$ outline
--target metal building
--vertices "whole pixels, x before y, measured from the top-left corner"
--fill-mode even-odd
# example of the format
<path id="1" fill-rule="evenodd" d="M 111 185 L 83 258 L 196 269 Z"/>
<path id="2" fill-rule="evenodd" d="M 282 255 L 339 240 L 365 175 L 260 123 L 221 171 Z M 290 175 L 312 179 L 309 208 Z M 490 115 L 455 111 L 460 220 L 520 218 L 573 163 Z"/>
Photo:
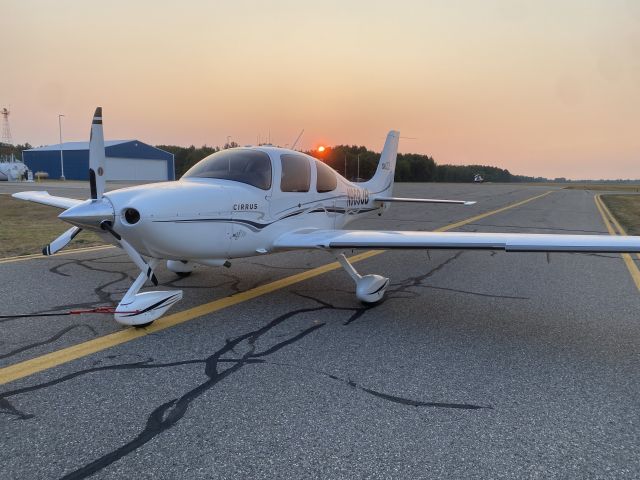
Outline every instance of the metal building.
<path id="1" fill-rule="evenodd" d="M 175 167 L 173 154 L 144 143 L 138 140 L 114 140 L 105 142 L 105 159 L 106 180 L 143 181 L 158 181 L 175 180 Z M 23 162 L 35 173 L 40 171 L 47 172 L 50 179 L 57 179 L 61 177 L 61 145 L 57 144 L 30 149 L 23 151 Z M 63 142 L 62 147 L 62 153 L 65 178 L 71 180 L 88 180 L 89 156 L 89 142 Z"/>

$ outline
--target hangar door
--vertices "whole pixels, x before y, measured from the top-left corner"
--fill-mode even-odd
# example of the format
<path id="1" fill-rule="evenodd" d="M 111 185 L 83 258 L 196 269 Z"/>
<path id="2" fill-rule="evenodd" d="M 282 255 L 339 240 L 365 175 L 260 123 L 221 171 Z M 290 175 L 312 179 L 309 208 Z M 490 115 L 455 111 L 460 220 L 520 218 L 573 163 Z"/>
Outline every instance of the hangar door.
<path id="1" fill-rule="evenodd" d="M 139 180 L 152 181 L 167 181 L 167 162 L 163 160 L 136 159 L 113 157 L 106 157 L 106 168 L 107 180 L 116 180 L 135 181 Z"/>

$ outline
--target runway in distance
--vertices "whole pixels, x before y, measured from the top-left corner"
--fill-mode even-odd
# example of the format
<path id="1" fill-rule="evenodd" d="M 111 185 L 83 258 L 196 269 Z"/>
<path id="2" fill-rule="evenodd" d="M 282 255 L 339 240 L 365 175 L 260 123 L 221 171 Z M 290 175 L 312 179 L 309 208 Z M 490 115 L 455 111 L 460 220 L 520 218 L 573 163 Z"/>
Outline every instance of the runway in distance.
<path id="1" fill-rule="evenodd" d="M 122 248 L 139 268 L 140 273 L 114 311 L 115 320 L 124 325 L 146 326 L 161 316 L 183 296 L 180 290 L 139 292 L 148 280 L 157 285 L 154 269 L 160 261 L 166 260 L 168 269 L 181 276 L 188 276 L 197 265 L 224 266 L 232 259 L 298 249 L 320 249 L 332 252 L 355 283 L 357 299 L 368 304 L 382 300 L 390 280 L 380 275 L 360 275 L 344 255 L 345 250 L 365 248 L 386 249 L 479 249 L 518 252 L 640 252 L 640 236 L 574 235 L 405 231 L 345 230 L 349 223 L 366 215 L 381 215 L 395 202 L 436 203 L 472 205 L 476 202 L 457 200 L 402 198 L 392 197 L 399 131 L 389 131 L 375 175 L 366 182 L 351 182 L 317 159 L 297 151 L 264 145 L 221 150 L 203 159 L 184 174 L 180 180 L 124 188 L 105 193 L 105 156 L 102 117 L 102 107 L 97 107 L 91 127 L 89 173 L 91 198 L 85 201 L 51 195 L 38 191 L 18 192 L 13 197 L 64 209 L 59 218 L 74 225 L 42 250 L 44 255 L 51 255 L 62 249 L 83 229 L 95 231 L 106 241 Z"/>

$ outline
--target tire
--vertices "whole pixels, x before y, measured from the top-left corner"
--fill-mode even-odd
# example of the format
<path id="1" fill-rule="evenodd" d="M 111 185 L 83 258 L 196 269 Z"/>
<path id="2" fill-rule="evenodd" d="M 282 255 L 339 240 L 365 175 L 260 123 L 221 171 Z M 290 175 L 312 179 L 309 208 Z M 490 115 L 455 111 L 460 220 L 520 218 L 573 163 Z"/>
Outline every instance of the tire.
<path id="1" fill-rule="evenodd" d="M 142 324 L 134 325 L 134 326 L 136 329 L 145 328 L 149 326 L 155 322 L 153 321 Z"/>
<path id="2" fill-rule="evenodd" d="M 174 272 L 181 278 L 185 278 L 191 275 L 192 272 Z"/>

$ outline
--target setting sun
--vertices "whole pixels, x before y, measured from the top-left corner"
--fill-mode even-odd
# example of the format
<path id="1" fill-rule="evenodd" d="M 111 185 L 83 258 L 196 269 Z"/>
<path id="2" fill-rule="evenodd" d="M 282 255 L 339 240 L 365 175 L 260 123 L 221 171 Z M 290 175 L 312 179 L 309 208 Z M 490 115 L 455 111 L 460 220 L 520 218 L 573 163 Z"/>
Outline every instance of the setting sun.
<path id="1" fill-rule="evenodd" d="M 319 146 L 318 148 L 318 152 L 322 153 L 323 152 L 325 151 L 325 147 L 323 146 Z"/>

